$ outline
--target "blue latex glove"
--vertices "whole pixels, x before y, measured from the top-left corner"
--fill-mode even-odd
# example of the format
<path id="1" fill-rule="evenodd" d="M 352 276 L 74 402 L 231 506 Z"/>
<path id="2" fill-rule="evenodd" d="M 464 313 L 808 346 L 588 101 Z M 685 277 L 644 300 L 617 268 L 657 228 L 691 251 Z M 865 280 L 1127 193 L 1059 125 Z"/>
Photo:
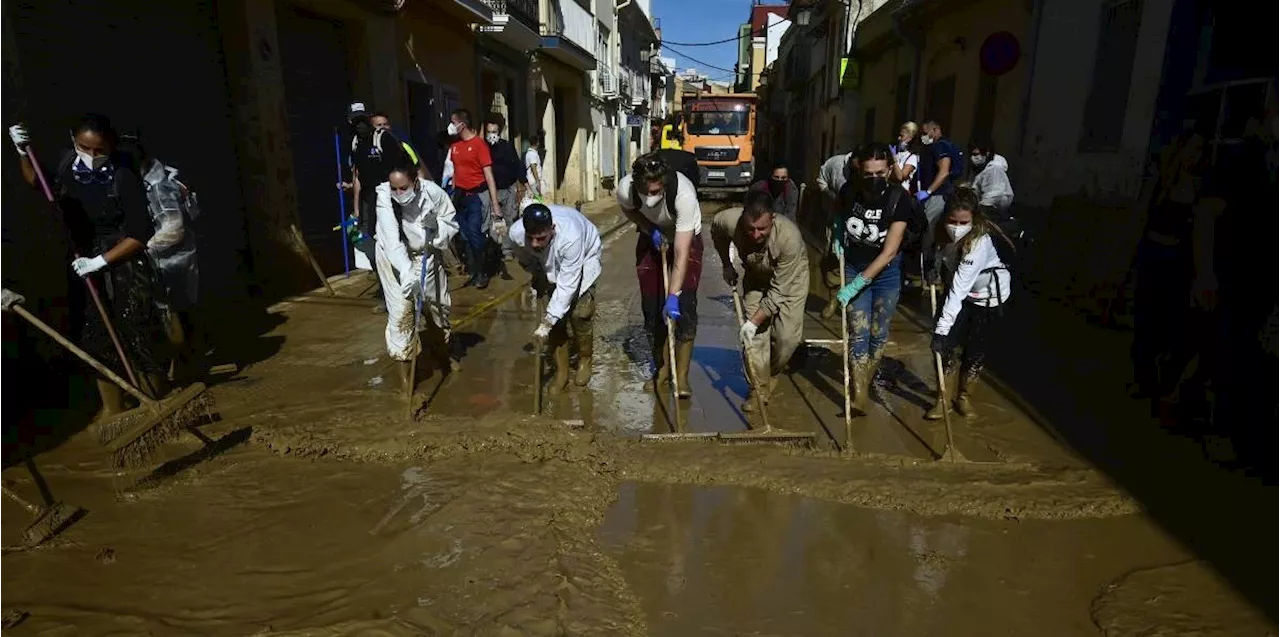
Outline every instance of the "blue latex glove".
<path id="1" fill-rule="evenodd" d="M 681 316 L 679 305 L 679 296 L 674 294 L 669 294 L 665 302 L 663 310 L 664 317 L 671 320 L 678 320 Z"/>
<path id="2" fill-rule="evenodd" d="M 927 191 L 920 191 L 916 193 L 916 199 L 922 202 L 928 199 L 932 195 Z"/>
<path id="3" fill-rule="evenodd" d="M 892 155 L 896 155 L 899 151 L 898 145 L 896 144 L 891 144 L 890 147 L 891 153 Z"/>
<path id="4" fill-rule="evenodd" d="M 654 228 L 651 232 L 650 237 L 653 245 L 655 249 L 661 249 L 664 238 L 661 232 L 658 228 Z"/>
<path id="5" fill-rule="evenodd" d="M 837 299 L 842 305 L 847 306 L 850 301 L 868 285 L 868 282 L 860 272 L 853 280 L 840 289 L 837 295 Z"/>

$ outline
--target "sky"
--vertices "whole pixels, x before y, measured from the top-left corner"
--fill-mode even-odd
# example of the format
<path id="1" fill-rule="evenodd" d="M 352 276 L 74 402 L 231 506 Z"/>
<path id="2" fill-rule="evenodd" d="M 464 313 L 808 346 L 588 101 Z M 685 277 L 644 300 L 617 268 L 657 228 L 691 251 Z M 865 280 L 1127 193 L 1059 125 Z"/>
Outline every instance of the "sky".
<path id="1" fill-rule="evenodd" d="M 752 4 L 752 0 L 652 0 L 653 17 L 658 20 L 664 41 L 687 43 L 711 42 L 736 37 L 739 25 L 748 21 Z M 670 46 L 663 48 L 663 57 L 675 57 L 678 71 L 695 68 L 713 80 L 732 82 L 734 66 L 737 62 L 738 42 L 731 41 L 723 44 L 696 47 Z M 692 55 L 697 61 L 691 60 L 687 55 Z M 786 4 L 780 0 L 777 4 Z"/>

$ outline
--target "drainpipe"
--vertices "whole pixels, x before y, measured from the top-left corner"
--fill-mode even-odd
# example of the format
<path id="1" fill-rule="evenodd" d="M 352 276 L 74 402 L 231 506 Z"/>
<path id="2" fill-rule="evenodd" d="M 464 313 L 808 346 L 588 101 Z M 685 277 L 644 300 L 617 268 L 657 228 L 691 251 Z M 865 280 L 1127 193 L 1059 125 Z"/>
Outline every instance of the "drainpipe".
<path id="1" fill-rule="evenodd" d="M 1024 88 L 1018 130 L 1019 134 L 1018 147 L 1018 155 L 1023 155 L 1027 134 L 1027 127 L 1032 96 L 1038 50 L 1038 41 L 1042 26 L 1044 9 L 1044 0 L 1033 0 L 1032 25 L 1031 40 L 1028 44 L 1030 49 L 1029 68 Z"/>
<path id="2" fill-rule="evenodd" d="M 908 104 L 908 118 L 912 120 L 916 119 L 918 95 L 918 87 L 921 71 L 923 52 L 923 44 L 918 42 L 919 38 L 908 37 L 903 25 L 903 12 L 899 11 L 892 14 L 893 31 L 902 41 L 912 48 L 912 65 Z"/>

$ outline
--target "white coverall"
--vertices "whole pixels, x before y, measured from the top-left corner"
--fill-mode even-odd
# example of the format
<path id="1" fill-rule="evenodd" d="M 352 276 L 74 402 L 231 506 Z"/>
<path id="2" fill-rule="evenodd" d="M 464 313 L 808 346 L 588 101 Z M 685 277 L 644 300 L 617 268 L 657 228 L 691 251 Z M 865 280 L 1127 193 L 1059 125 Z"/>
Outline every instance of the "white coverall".
<path id="1" fill-rule="evenodd" d="M 510 228 L 509 237 L 520 257 L 520 263 L 538 261 L 544 269 L 548 279 L 555 287 L 547 306 L 544 321 L 551 325 L 558 325 L 570 311 L 579 295 L 591 289 L 601 273 L 601 241 L 597 227 L 573 207 L 553 204 L 548 206 L 552 213 L 555 235 L 544 254 L 534 254 L 526 245 L 526 236 L 523 219 L 517 220 Z"/>
<path id="2" fill-rule="evenodd" d="M 422 298 L 424 312 L 448 337 L 450 302 L 447 275 L 441 262 L 441 251 L 448 249 L 449 243 L 459 230 L 454 207 L 448 195 L 433 182 L 418 177 L 415 201 L 402 206 L 392 203 L 390 183 L 384 182 L 377 186 L 376 195 L 377 233 L 375 250 L 376 266 L 386 302 L 388 321 L 385 334 L 389 357 L 398 361 L 412 361 L 422 348 L 415 327 L 416 300 Z"/>

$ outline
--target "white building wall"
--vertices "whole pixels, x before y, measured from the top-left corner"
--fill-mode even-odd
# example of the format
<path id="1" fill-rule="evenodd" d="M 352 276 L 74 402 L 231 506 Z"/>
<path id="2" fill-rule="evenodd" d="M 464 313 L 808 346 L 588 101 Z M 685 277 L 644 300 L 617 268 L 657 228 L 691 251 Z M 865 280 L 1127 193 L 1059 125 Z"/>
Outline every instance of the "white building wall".
<path id="1" fill-rule="evenodd" d="M 766 43 L 765 62 L 766 66 L 774 62 L 778 57 L 780 44 L 783 36 L 792 24 L 791 21 L 771 12 L 767 17 L 768 22 L 765 35 Z"/>
<path id="2" fill-rule="evenodd" d="M 1164 48 L 1174 0 L 1144 0 L 1120 147 L 1114 152 L 1078 152 L 1086 106 L 1093 80 L 1093 63 L 1081 64 L 1081 54 L 1093 59 L 1101 32 L 1101 13 L 1105 0 L 1045 0 L 1028 113 L 1021 153 L 1009 152 L 1018 201 L 1034 207 L 1050 206 L 1055 196 L 1078 193 L 1100 200 L 1120 200 L 1135 197 L 1140 188 L 1162 70 Z"/>

